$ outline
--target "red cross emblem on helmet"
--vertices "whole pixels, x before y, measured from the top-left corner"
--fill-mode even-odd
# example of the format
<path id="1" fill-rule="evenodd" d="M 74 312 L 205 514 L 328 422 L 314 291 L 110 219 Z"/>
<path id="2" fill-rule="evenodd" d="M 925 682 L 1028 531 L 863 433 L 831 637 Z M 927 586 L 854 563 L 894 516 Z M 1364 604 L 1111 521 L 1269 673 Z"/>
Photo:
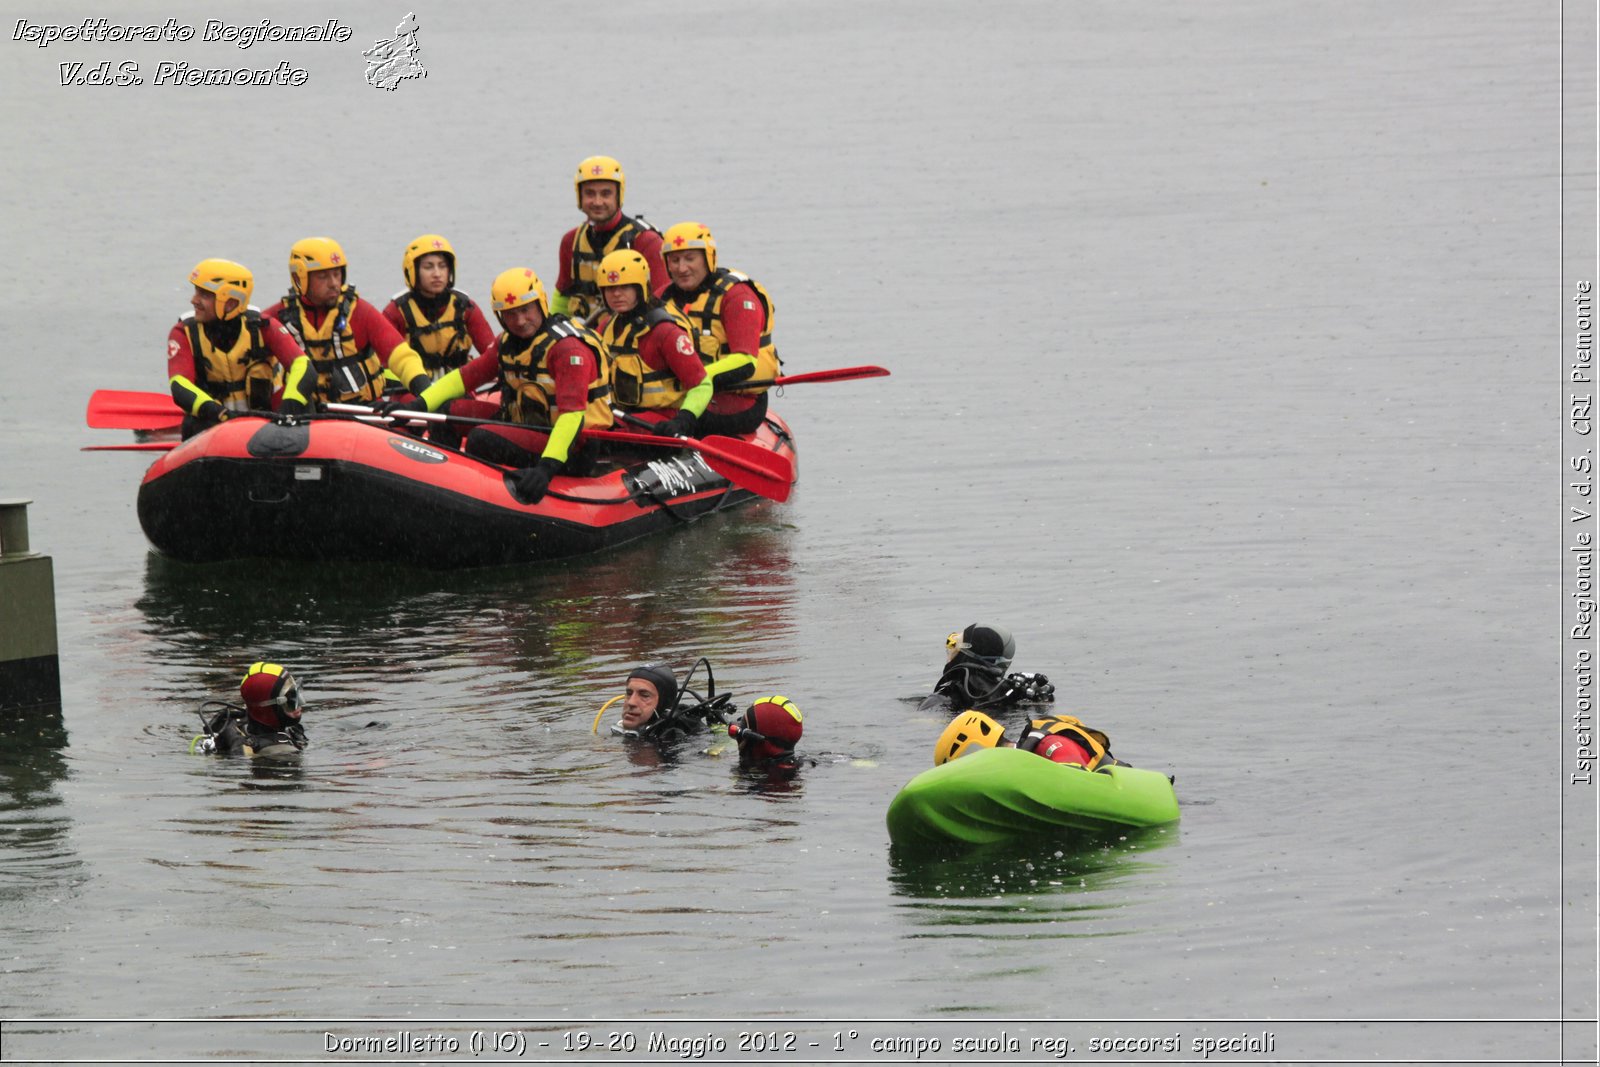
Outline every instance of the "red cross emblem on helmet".
<path id="1" fill-rule="evenodd" d="M 443 242 L 437 239 L 432 242 L 432 248 L 438 249 L 443 247 Z"/>
<path id="2" fill-rule="evenodd" d="M 591 174 L 598 176 L 604 173 L 604 168 L 601 164 L 596 164 L 591 167 Z"/>
<path id="3" fill-rule="evenodd" d="M 335 253 L 330 256 L 330 262 L 334 264 L 338 264 L 342 262 L 342 258 L 339 254 Z"/>
<path id="4" fill-rule="evenodd" d="M 673 238 L 673 243 L 675 246 L 680 247 L 685 243 L 685 238 L 680 235 Z"/>
<path id="5" fill-rule="evenodd" d="M 615 283 L 620 279 L 620 272 L 613 270 L 608 272 L 607 277 L 608 281 Z"/>

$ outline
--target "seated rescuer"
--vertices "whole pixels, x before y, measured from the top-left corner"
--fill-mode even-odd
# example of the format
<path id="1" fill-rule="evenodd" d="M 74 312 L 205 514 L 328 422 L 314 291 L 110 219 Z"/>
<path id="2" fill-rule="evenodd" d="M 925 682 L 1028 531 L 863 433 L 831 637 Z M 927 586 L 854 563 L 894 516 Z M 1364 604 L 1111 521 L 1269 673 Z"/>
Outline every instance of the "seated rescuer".
<path id="1" fill-rule="evenodd" d="M 692 325 L 693 335 L 715 391 L 698 423 L 697 434 L 751 434 L 760 427 L 768 407 L 768 384 L 741 385 L 746 382 L 770 383 L 779 373 L 781 365 L 772 337 L 774 306 L 764 288 L 744 274 L 717 265 L 717 245 L 709 229 L 699 222 L 683 222 L 670 227 L 664 234 L 664 261 L 672 282 L 661 297 L 684 313 Z"/>
<path id="2" fill-rule="evenodd" d="M 452 415 L 506 420 L 509 426 L 474 427 L 467 439 L 466 452 L 486 460 L 522 468 L 512 477 L 518 495 L 530 503 L 543 499 L 553 475 L 578 467 L 584 429 L 606 429 L 612 425 L 610 363 L 602 340 L 586 326 L 549 311 L 543 285 L 531 268 L 514 268 L 501 273 L 492 285 L 491 304 L 505 332 L 485 351 L 464 367 L 446 374 L 411 400 L 388 405 L 383 410 L 394 414 L 408 410 L 447 410 Z M 465 398 L 467 393 L 498 377 L 501 388 L 500 406 Z"/>
<path id="3" fill-rule="evenodd" d="M 467 362 L 474 348 L 481 354 L 489 351 L 496 336 L 475 302 L 456 287 L 456 256 L 450 242 L 438 234 L 422 234 L 407 245 L 402 257 L 402 270 L 407 288 L 395 294 L 383 311 L 384 316 L 422 358 L 425 371 L 434 382 Z"/>
<path id="4" fill-rule="evenodd" d="M 309 237 L 296 242 L 289 252 L 290 291 L 264 314 L 279 320 L 310 358 L 308 367 L 290 369 L 279 410 L 290 413 L 302 412 L 318 397 L 327 402 L 370 403 L 380 399 L 384 391 L 384 367 L 415 394 L 431 383 L 421 357 L 372 304 L 359 297 L 355 287 L 345 284 L 347 259 L 339 243 L 328 237 Z"/>
<path id="5" fill-rule="evenodd" d="M 662 259 L 662 237 L 642 216 L 630 217 L 621 213 L 626 179 L 618 160 L 607 156 L 591 156 L 579 163 L 574 181 L 578 208 L 587 220 L 562 236 L 559 246 L 554 311 L 590 322 L 603 307 L 595 280 L 600 262 L 612 252 L 629 249 L 639 252 L 649 266 L 650 292 L 658 294 L 667 286 L 667 274 Z"/>
<path id="6" fill-rule="evenodd" d="M 289 755 L 304 749 L 308 741 L 300 721 L 304 708 L 300 689 L 292 675 L 280 664 L 258 661 L 249 667 L 240 684 L 240 694 L 245 706 L 226 705 L 206 723 L 206 733 L 195 746 L 199 751 L 251 755 Z"/>
<path id="7" fill-rule="evenodd" d="M 194 287 L 190 314 L 181 317 L 169 333 L 167 374 L 173 400 L 186 412 L 181 431 L 184 439 L 239 412 L 271 410 L 274 393 L 283 374 L 303 353 L 277 320 L 265 317 L 249 303 L 253 290 L 253 273 L 242 264 L 213 257 L 197 264 L 188 278 Z"/>
<path id="8" fill-rule="evenodd" d="M 795 751 L 803 732 L 802 716 L 799 707 L 784 696 L 774 694 L 756 701 L 739 717 L 727 725 L 727 734 L 737 742 L 741 769 L 792 770 L 798 768 L 803 759 Z"/>
<path id="9" fill-rule="evenodd" d="M 1013 747 L 1032 752 L 1054 762 L 1071 764 L 1093 771 L 1103 766 L 1128 766 L 1110 754 L 1108 735 L 1086 726 L 1075 717 L 1064 715 L 1030 720 L 1014 741 L 1004 739 L 1006 731 L 997 721 L 981 712 L 969 710 L 961 713 L 947 726 L 936 743 L 934 762 L 936 766 L 980 748 Z"/>
<path id="10" fill-rule="evenodd" d="M 612 361 L 613 400 L 628 412 L 648 412 L 671 417 L 655 424 L 654 433 L 676 436 L 692 434 L 714 391 L 691 335 L 692 328 L 681 312 L 650 294 L 648 265 L 637 252 L 629 250 L 611 253 L 601 263 L 596 283 L 607 308 L 596 325 Z"/>
<path id="11" fill-rule="evenodd" d="M 951 633 L 947 638 L 947 663 L 933 691 L 920 705 L 921 710 L 945 709 L 952 712 L 963 709 L 1001 708 L 1029 702 L 1052 702 L 1055 689 L 1044 675 L 1035 673 L 1007 673 L 1015 653 L 1015 641 L 1009 631 L 1002 628 L 972 623 L 959 633 Z"/>

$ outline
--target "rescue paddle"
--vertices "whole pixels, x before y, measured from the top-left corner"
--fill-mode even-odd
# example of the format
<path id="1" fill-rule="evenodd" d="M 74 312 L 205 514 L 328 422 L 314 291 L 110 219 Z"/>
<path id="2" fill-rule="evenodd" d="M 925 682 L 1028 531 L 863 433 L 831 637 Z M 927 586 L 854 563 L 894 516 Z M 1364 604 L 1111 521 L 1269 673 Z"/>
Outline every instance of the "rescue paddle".
<path id="1" fill-rule="evenodd" d="M 732 385 L 731 389 L 765 386 L 782 386 L 812 382 L 844 381 L 886 376 L 890 376 L 890 371 L 882 366 L 863 366 L 831 369 L 777 377 L 770 379 L 739 382 Z"/>
<path id="2" fill-rule="evenodd" d="M 166 442 L 145 442 L 128 444 L 81 446 L 80 451 L 168 451 L 177 447 L 182 442 L 168 441 Z"/>
<path id="3" fill-rule="evenodd" d="M 734 485 L 781 503 L 789 498 L 794 477 L 793 464 L 789 459 L 752 443 L 729 437 L 714 436 L 706 439 L 697 439 L 610 430 L 583 430 L 586 437 L 628 444 L 685 449 L 699 452 L 711 469 Z M 516 425 L 503 421 L 450 415 L 440 412 L 404 411 L 386 417 L 398 422 L 412 420 L 506 427 Z M 327 405 L 328 411 L 369 416 L 377 414 L 374 409 L 360 405 L 331 403 Z M 548 433 L 550 428 L 542 426 L 522 426 L 527 429 Z"/>
<path id="4" fill-rule="evenodd" d="M 179 428 L 184 414 L 169 395 L 160 393 L 99 389 L 92 393 L 87 405 L 86 420 L 89 428 L 150 430 Z"/>

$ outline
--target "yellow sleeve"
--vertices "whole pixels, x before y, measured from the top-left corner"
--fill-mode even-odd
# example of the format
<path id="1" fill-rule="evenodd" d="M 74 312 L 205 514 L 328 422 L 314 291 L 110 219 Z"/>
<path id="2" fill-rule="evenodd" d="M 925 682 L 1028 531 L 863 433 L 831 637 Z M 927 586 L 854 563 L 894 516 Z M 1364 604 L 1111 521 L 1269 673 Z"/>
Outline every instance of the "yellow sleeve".
<path id="1" fill-rule="evenodd" d="M 387 367 L 401 383 L 409 385 L 419 375 L 426 377 L 426 368 L 421 355 L 417 353 L 408 341 L 403 341 L 391 351 L 387 361 Z"/>
<path id="2" fill-rule="evenodd" d="M 720 385 L 725 388 L 737 386 L 737 384 L 752 377 L 757 365 L 754 356 L 741 353 L 731 353 L 718 359 L 706 367 L 707 379 L 712 380 L 714 390 Z M 750 368 L 745 373 L 738 375 L 736 380 L 724 383 L 718 382 L 717 379 L 729 373 L 739 371 L 746 367 Z"/>
<path id="3" fill-rule="evenodd" d="M 580 411 L 562 413 L 555 420 L 541 458 L 553 459 L 564 464 L 568 461 L 571 445 L 582 428 L 584 420 L 584 413 Z"/>
<path id="4" fill-rule="evenodd" d="M 282 398 L 288 400 L 294 400 L 308 405 L 317 390 L 318 376 L 310 356 L 303 355 L 294 360 L 285 376 Z"/>
<path id="5" fill-rule="evenodd" d="M 170 379 L 171 394 L 175 402 L 185 411 L 191 415 L 198 416 L 203 405 L 214 400 L 188 378 L 178 374 Z"/>
<path id="6" fill-rule="evenodd" d="M 420 395 L 428 411 L 435 412 L 451 401 L 466 395 L 466 388 L 459 368 L 445 375 L 424 390 Z"/>

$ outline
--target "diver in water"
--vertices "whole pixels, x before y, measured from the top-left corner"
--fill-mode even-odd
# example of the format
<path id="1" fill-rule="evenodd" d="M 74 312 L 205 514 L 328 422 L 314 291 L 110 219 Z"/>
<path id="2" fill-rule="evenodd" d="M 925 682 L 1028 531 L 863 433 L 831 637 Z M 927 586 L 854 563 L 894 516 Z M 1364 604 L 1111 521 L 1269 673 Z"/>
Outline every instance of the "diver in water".
<path id="1" fill-rule="evenodd" d="M 919 710 L 943 710 L 953 712 L 964 710 L 1005 708 L 1026 703 L 1049 703 L 1054 701 L 1054 687 L 1042 673 L 1007 673 L 1015 653 L 1015 641 L 1008 630 L 973 623 L 961 631 L 947 636 L 947 663 L 932 693 L 922 701 Z"/>
<path id="2" fill-rule="evenodd" d="M 654 742 L 665 752 L 684 739 L 713 739 L 724 734 L 736 743 L 739 756 L 738 771 L 772 779 L 790 779 L 803 765 L 816 763 L 795 751 L 803 731 L 801 710 L 792 700 L 777 694 L 756 700 L 741 715 L 734 710 L 731 695 L 716 692 L 713 671 L 708 661 L 701 657 L 680 684 L 672 669 L 661 663 L 647 663 L 632 670 L 627 678 L 624 694 L 606 703 L 595 718 L 595 728 L 607 709 L 621 700 L 623 716 L 611 728 L 615 735 Z M 705 696 L 695 690 L 695 676 L 704 668 L 706 679 Z M 717 755 L 721 747 L 712 746 L 707 753 Z"/>
<path id="3" fill-rule="evenodd" d="M 199 709 L 205 732 L 194 740 L 190 749 L 204 753 L 275 757 L 295 755 L 306 747 L 308 740 L 300 720 L 305 708 L 299 685 L 287 670 L 277 663 L 257 662 L 250 666 L 240 684 L 241 706 L 218 701 L 208 701 Z M 208 719 L 205 712 L 216 709 Z"/>
<path id="4" fill-rule="evenodd" d="M 803 725 L 801 712 L 797 705 L 786 697 L 774 694 L 756 701 L 739 717 L 727 724 L 727 733 L 738 745 L 740 771 L 765 772 L 770 775 L 789 776 L 810 761 L 796 752 L 796 746 L 802 735 Z"/>
<path id="5" fill-rule="evenodd" d="M 713 728 L 724 725 L 732 703 L 730 694 L 716 694 L 713 671 L 703 656 L 690 670 L 681 687 L 673 670 L 663 663 L 648 663 L 635 668 L 627 676 L 624 694 L 603 706 L 595 721 L 613 704 L 623 701 L 622 718 L 612 726 L 612 732 L 622 736 L 664 742 L 707 733 Z M 705 670 L 707 682 L 705 697 L 690 687 L 702 666 Z"/>

